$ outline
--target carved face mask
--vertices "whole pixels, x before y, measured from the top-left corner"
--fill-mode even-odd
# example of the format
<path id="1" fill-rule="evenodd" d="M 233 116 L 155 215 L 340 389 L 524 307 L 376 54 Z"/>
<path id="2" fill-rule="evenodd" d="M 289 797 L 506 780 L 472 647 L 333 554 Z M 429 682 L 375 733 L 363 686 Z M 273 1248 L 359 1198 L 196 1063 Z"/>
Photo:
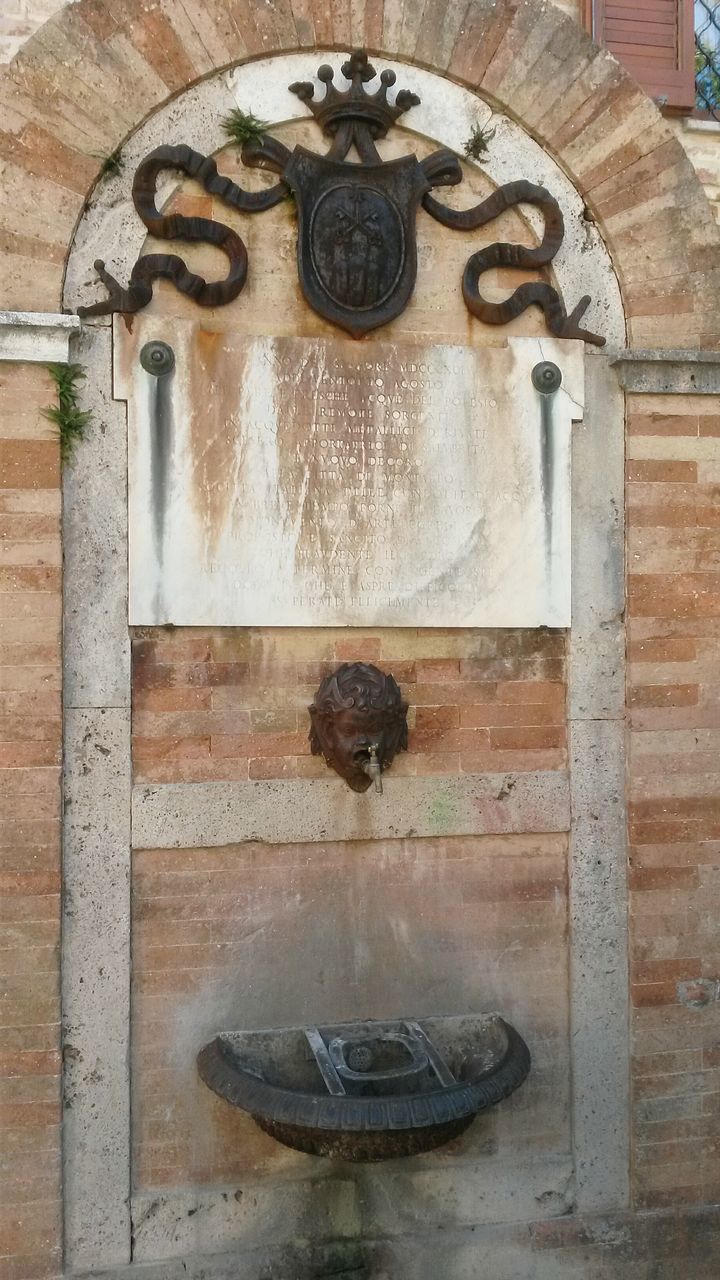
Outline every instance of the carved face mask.
<path id="1" fill-rule="evenodd" d="M 312 724 L 310 738 L 312 754 L 323 756 L 327 764 L 341 776 L 355 792 L 364 792 L 390 764 L 398 751 L 407 749 L 407 706 L 392 675 L 385 675 L 374 666 L 360 663 L 347 663 L 323 680 L 309 709 Z"/>

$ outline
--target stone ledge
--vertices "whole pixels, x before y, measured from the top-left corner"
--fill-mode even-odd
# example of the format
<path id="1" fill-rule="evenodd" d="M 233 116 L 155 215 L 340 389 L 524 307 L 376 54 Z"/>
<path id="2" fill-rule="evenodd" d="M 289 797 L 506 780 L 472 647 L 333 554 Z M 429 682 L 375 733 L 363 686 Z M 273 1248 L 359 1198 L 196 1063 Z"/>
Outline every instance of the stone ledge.
<path id="1" fill-rule="evenodd" d="M 720 1258 L 720 1209 L 711 1205 L 664 1210 L 550 1217 L 529 1222 L 495 1223 L 437 1231 L 414 1231 L 393 1240 L 382 1239 L 372 1230 L 361 1240 L 347 1233 L 330 1241 L 275 1243 L 223 1252 L 222 1246 L 206 1254 L 196 1247 L 182 1256 L 143 1262 L 107 1270 L 93 1269 L 92 1280 L 256 1280 L 259 1275 L 272 1275 L 273 1280 L 293 1280 L 310 1275 L 352 1276 L 354 1280 L 429 1280 L 449 1275 L 453 1267 L 462 1268 L 463 1275 L 511 1276 L 516 1280 L 581 1280 L 611 1276 L 616 1280 L 646 1277 L 652 1264 L 652 1274 L 667 1280 L 716 1280 Z M 232 1200 L 234 1187 L 225 1194 Z"/>
<path id="2" fill-rule="evenodd" d="M 70 357 L 70 339 L 81 330 L 78 316 L 57 313 L 0 311 L 0 360 L 7 361 L 45 363 L 53 362 L 66 363 Z"/>
<path id="3" fill-rule="evenodd" d="M 343 1174 L 336 1167 L 334 1174 L 315 1158 L 304 1177 L 290 1177 L 271 1185 L 267 1179 L 246 1185 L 240 1198 L 217 1188 L 137 1191 L 132 1199 L 136 1264 L 166 1262 L 173 1257 L 184 1259 L 193 1252 L 260 1249 L 273 1250 L 284 1236 L 290 1248 L 306 1231 L 318 1245 L 332 1238 L 358 1241 L 362 1228 L 354 1171 Z M 375 1236 L 390 1239 L 414 1237 L 430 1225 L 448 1232 L 477 1225 L 535 1220 L 538 1224 L 568 1212 L 572 1196 L 572 1162 L 567 1154 L 555 1153 L 542 1157 L 486 1157 L 479 1170 L 476 1156 L 456 1157 L 448 1167 L 439 1152 L 417 1161 L 399 1160 L 373 1166 L 373 1177 L 363 1194 Z M 302 1270 L 296 1280 L 313 1274 Z"/>
<path id="4" fill-rule="evenodd" d="M 132 820 L 133 848 L 186 848 L 220 846 L 248 841 L 279 843 L 458 836 L 532 832 L 568 832 L 570 823 L 569 780 L 565 771 L 537 771 L 524 773 L 482 774 L 448 777 L 384 778 L 384 795 L 352 793 L 339 778 L 242 782 L 194 783 L 137 786 L 133 788 Z"/>
<path id="5" fill-rule="evenodd" d="M 720 394 L 720 353 L 688 349 L 648 349 L 621 351 L 609 356 L 609 363 L 617 370 L 620 383 L 627 392 L 657 394 L 700 394 L 715 395 Z"/>

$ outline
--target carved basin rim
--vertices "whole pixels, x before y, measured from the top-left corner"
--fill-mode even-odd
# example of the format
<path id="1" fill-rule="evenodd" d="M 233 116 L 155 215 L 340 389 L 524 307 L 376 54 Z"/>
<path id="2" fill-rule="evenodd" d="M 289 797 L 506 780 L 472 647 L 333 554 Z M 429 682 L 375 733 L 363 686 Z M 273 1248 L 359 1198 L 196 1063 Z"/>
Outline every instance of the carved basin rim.
<path id="1" fill-rule="evenodd" d="M 452 1086 L 434 1088 L 424 1093 L 376 1097 L 334 1096 L 291 1089 L 271 1083 L 244 1069 L 229 1038 L 220 1034 L 201 1050 L 197 1057 L 198 1073 L 210 1089 L 233 1105 L 248 1112 L 261 1124 L 270 1123 L 312 1130 L 380 1133 L 396 1130 L 409 1131 L 446 1125 L 454 1127 L 463 1120 L 468 1123 L 478 1113 L 498 1103 L 516 1090 L 526 1080 L 531 1064 L 529 1049 L 518 1032 L 498 1015 L 485 1015 L 484 1021 L 491 1021 L 507 1042 L 505 1052 L 499 1064 L 469 1080 L 460 1081 Z M 480 1031 L 479 1048 L 483 1044 Z"/>

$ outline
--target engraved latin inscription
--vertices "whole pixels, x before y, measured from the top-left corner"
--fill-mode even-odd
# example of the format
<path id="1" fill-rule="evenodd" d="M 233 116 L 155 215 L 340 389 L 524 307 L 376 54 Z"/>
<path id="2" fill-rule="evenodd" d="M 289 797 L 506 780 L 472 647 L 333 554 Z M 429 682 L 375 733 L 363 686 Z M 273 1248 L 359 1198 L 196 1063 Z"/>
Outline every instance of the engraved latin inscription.
<path id="1" fill-rule="evenodd" d="M 117 383 L 129 401 L 131 621 L 141 624 L 171 622 L 181 625 L 482 626 L 567 625 L 569 621 L 569 449 L 571 421 L 581 410 L 564 385 L 581 386 L 582 344 L 511 338 L 505 347 L 489 348 L 294 338 L 250 338 L 230 332 L 209 332 L 180 320 L 164 321 L 163 337 L 177 353 L 167 425 L 171 442 L 161 495 L 153 463 L 152 378 L 136 359 L 151 323 L 142 317 L 131 334 L 118 329 Z M 550 431 L 544 430 L 539 398 L 529 375 L 540 358 L 558 361 L 568 375 L 552 409 Z"/>
<path id="2" fill-rule="evenodd" d="M 279 402 L 291 408 L 295 425 L 291 464 L 281 469 L 281 489 L 299 527 L 294 559 L 304 590 L 294 598 L 301 607 L 317 607 L 324 597 L 348 599 L 352 608 L 402 609 L 407 572 L 398 573 L 409 552 L 408 534 L 414 526 L 419 534 L 413 554 L 416 564 L 422 538 L 421 524 L 437 527 L 436 490 L 443 475 L 445 500 L 483 508 L 482 462 L 485 410 L 497 409 L 497 400 L 485 386 L 463 386 L 462 373 L 447 350 L 420 359 L 393 348 L 381 349 L 371 358 L 341 358 L 336 354 L 320 362 L 279 359 L 275 377 Z M 451 483 L 447 483 L 445 456 L 454 443 L 446 428 L 446 413 L 472 422 L 465 448 L 471 465 Z M 448 589 L 430 578 L 421 596 L 416 596 L 416 609 L 428 610 L 439 593 Z"/>

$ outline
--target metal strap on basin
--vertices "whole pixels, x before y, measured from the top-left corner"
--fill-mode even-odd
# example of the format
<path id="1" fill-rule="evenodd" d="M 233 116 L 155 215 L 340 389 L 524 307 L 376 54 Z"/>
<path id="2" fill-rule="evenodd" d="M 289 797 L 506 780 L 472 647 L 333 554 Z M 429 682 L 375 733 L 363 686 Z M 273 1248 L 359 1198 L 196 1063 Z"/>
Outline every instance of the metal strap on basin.
<path id="1" fill-rule="evenodd" d="M 419 1023 L 406 1020 L 404 1024 L 410 1034 L 421 1043 L 428 1060 L 434 1071 L 439 1081 L 443 1087 L 452 1087 L 458 1083 L 446 1063 L 434 1044 L 427 1035 Z"/>
<path id="2" fill-rule="evenodd" d="M 336 1096 L 346 1096 L 346 1090 L 334 1064 L 331 1059 L 324 1041 L 317 1028 L 314 1026 L 305 1028 L 305 1034 L 313 1053 L 325 1084 L 330 1094 Z"/>

